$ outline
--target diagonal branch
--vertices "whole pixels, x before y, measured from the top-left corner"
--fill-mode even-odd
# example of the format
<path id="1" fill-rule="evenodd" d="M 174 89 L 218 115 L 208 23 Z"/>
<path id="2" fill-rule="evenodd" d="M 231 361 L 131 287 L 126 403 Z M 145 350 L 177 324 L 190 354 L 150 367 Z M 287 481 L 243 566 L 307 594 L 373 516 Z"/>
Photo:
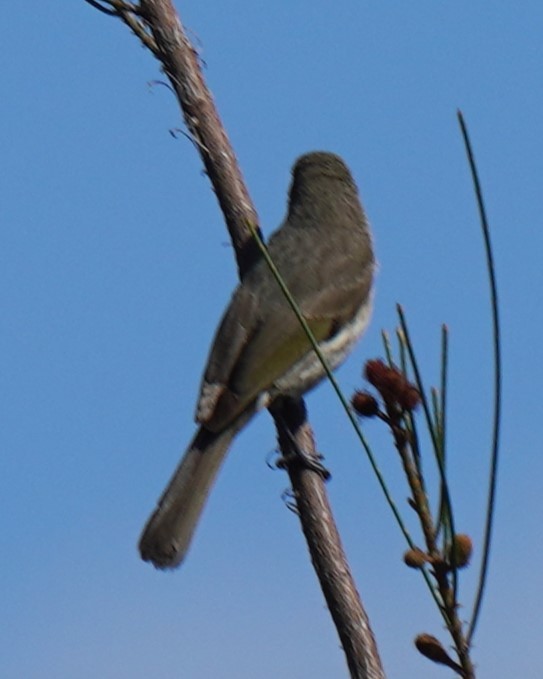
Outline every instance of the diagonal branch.
<path id="1" fill-rule="evenodd" d="M 235 249 L 240 279 L 262 255 L 251 232 L 258 223 L 257 214 L 244 183 L 238 163 L 202 74 L 197 53 L 191 44 L 170 0 L 142 0 L 137 8 L 120 0 L 85 0 L 103 12 L 119 17 L 126 23 L 158 59 L 178 98 L 188 131 L 201 157 L 219 202 Z M 344 649 L 352 679 L 385 679 L 372 632 L 344 554 L 328 500 L 323 478 L 312 470 L 287 461 L 286 467 L 290 477 L 302 526 L 314 566 Z M 288 460 L 291 444 L 284 428 L 285 423 L 294 435 L 299 449 L 318 460 L 311 428 L 306 419 L 305 404 L 300 401 L 285 400 L 275 406 L 273 413 L 283 454 Z"/>

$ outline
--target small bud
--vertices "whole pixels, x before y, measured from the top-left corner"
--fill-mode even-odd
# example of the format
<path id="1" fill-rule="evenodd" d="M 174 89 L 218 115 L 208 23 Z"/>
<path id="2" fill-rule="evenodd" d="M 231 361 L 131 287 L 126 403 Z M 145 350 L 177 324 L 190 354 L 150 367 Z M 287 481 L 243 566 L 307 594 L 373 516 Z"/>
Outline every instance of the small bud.
<path id="1" fill-rule="evenodd" d="M 414 385 L 411 384 L 406 377 L 399 369 L 387 365 L 381 360 L 376 359 L 367 361 L 365 367 L 365 377 L 379 392 L 387 404 L 396 404 L 403 410 L 412 410 L 417 406 L 420 401 L 420 394 Z"/>
<path id="2" fill-rule="evenodd" d="M 376 399 L 370 394 L 368 392 L 356 391 L 351 398 L 351 403 L 353 408 L 359 415 L 367 417 L 374 417 L 379 411 L 379 405 Z"/>
<path id="3" fill-rule="evenodd" d="M 426 657 L 436 663 L 445 665 L 457 671 L 462 671 L 459 665 L 451 659 L 439 640 L 434 636 L 427 634 L 421 634 L 416 637 L 414 644 L 419 652 Z"/>
<path id="4" fill-rule="evenodd" d="M 382 360 L 378 359 L 374 359 L 372 360 L 368 360 L 365 365 L 365 369 L 364 373 L 366 378 L 372 385 L 377 387 L 389 369 Z"/>
<path id="5" fill-rule="evenodd" d="M 406 565 L 411 568 L 415 568 L 419 569 L 423 567 L 425 563 L 429 562 L 429 557 L 422 550 L 418 548 L 413 548 L 415 549 L 410 549 L 405 552 L 403 558 Z"/>
<path id="6" fill-rule="evenodd" d="M 456 534 L 453 540 L 452 546 L 449 549 L 449 561 L 452 566 L 454 564 L 457 568 L 465 567 L 469 564 L 473 551 L 473 546 L 471 538 L 466 534 Z"/>
<path id="7" fill-rule="evenodd" d="M 409 383 L 405 387 L 398 396 L 398 403 L 403 410 L 411 411 L 415 409 L 419 404 L 421 400 L 421 395 L 417 388 Z"/>

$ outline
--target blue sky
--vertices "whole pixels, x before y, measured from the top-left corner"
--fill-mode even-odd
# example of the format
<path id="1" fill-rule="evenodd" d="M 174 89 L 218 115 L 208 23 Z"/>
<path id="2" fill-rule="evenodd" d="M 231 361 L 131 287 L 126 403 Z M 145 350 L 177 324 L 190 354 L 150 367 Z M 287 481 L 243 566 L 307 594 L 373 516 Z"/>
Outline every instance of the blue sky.
<path id="1" fill-rule="evenodd" d="M 192 434 L 194 404 L 211 336 L 236 279 L 233 257 L 216 202 L 191 143 L 168 133 L 182 124 L 175 99 L 166 88 L 147 84 L 162 77 L 157 64 L 123 25 L 80 2 L 12 4 L 3 35 L 0 215 L 1 488 L 3 633 L 0 642 L 0 674 L 25 679 L 269 677 L 346 677 L 343 657 L 308 560 L 296 519 L 280 501 L 287 477 L 266 467 L 265 458 L 275 445 L 273 428 L 265 412 L 240 436 L 218 482 L 186 564 L 177 573 L 158 573 L 138 559 L 136 544 L 141 527 Z M 491 222 L 501 297 L 504 351 L 504 416 L 496 533 L 488 592 L 474 651 L 480 677 L 519 676 L 538 679 L 543 671 L 540 647 L 543 602 L 541 508 L 542 455 L 538 424 L 541 415 L 543 250 L 542 217 L 543 5 L 535 0 L 487 3 L 251 2 L 177 2 L 206 66 L 206 75 L 268 235 L 283 218 L 291 162 L 302 152 L 321 148 L 342 154 L 354 172 L 373 226 L 380 267 L 373 324 L 338 376 L 347 393 L 359 385 L 363 360 L 381 355 L 380 330 L 395 327 L 395 302 L 404 304 L 427 382 L 437 382 L 439 327 L 445 321 L 451 332 L 449 451 L 458 527 L 473 536 L 479 554 L 490 430 L 490 320 L 484 259 L 473 192 L 454 111 L 463 109 L 472 135 Z M 338 523 L 390 677 L 448 676 L 416 653 L 410 642 L 420 631 L 446 638 L 420 579 L 400 562 L 404 544 L 328 384 L 306 399 L 320 447 L 334 476 L 329 488 Z M 373 421 L 364 428 L 400 502 L 407 495 L 387 433 Z M 463 575 L 462 596 L 468 616 L 475 582 L 475 568 Z"/>

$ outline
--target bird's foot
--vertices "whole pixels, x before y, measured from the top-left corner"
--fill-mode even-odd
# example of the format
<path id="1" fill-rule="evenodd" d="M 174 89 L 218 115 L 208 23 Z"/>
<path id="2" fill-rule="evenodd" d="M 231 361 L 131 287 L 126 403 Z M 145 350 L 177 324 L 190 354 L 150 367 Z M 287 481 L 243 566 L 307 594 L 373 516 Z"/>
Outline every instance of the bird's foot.
<path id="1" fill-rule="evenodd" d="M 319 453 L 317 457 L 308 453 L 299 446 L 295 438 L 289 430 L 286 430 L 289 440 L 289 448 L 288 452 L 282 454 L 276 462 L 276 467 L 284 469 L 291 465 L 296 464 L 306 469 L 316 472 L 326 481 L 331 478 L 331 474 L 325 466 L 319 461 L 325 458 Z"/>

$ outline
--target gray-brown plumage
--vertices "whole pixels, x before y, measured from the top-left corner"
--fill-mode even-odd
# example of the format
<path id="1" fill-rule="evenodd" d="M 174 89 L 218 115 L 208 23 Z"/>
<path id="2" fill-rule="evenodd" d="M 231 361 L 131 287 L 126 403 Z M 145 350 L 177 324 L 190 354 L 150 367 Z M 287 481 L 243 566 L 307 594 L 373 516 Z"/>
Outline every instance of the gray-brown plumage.
<path id="1" fill-rule="evenodd" d="M 301 395 L 322 379 L 324 371 L 299 323 L 263 258 L 257 262 L 236 289 L 216 333 L 203 379 L 196 415 L 200 427 L 144 530 L 139 544 L 142 558 L 161 568 L 174 568 L 183 560 L 210 489 L 233 438 L 261 407 L 268 405 L 277 394 Z M 286 219 L 268 242 L 269 253 L 312 330 L 332 369 L 341 363 L 365 328 L 370 317 L 374 261 L 370 231 L 352 176 L 341 158 L 331 153 L 315 152 L 301 156 L 294 165 Z"/>

